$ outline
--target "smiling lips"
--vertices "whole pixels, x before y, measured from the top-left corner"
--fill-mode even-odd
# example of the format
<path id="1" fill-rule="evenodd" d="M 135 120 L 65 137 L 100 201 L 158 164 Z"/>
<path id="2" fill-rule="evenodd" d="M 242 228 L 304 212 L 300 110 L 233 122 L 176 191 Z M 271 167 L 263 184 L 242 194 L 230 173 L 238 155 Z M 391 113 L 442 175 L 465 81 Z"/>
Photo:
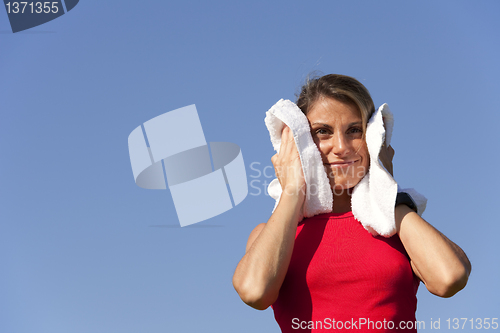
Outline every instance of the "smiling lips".
<path id="1" fill-rule="evenodd" d="M 332 167 L 333 168 L 341 168 L 348 167 L 352 165 L 358 161 L 359 160 L 353 160 L 349 161 L 337 161 L 329 163 L 324 164 Z"/>

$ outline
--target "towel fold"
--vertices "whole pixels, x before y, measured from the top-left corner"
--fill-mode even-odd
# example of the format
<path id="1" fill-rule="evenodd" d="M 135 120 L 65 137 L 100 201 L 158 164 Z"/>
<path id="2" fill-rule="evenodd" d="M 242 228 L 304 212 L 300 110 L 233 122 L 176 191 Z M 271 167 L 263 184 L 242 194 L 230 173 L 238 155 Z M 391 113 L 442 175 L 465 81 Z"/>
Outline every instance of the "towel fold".
<path id="1" fill-rule="evenodd" d="M 281 134 L 285 123 L 291 129 L 298 151 L 306 183 L 306 199 L 304 203 L 304 217 L 311 217 L 319 214 L 331 212 L 333 201 L 333 197 L 328 178 L 324 168 L 320 153 L 311 135 L 309 123 L 306 117 L 300 110 L 295 103 L 288 100 L 281 99 L 266 114 L 265 122 L 270 134 L 272 143 L 275 150 L 279 152 L 281 141 Z M 274 208 L 277 206 L 282 190 L 278 179 L 274 179 L 268 186 L 268 194 L 277 201 Z"/>
<path id="2" fill-rule="evenodd" d="M 394 209 L 397 192 L 407 192 L 414 200 L 418 209 L 417 213 L 421 215 L 425 209 L 427 199 L 413 189 L 401 189 L 391 175 L 385 170 L 378 157 L 383 143 L 390 145 L 394 120 L 387 104 L 383 104 L 372 116 L 368 123 L 366 133 L 366 140 L 370 157 L 370 165 L 369 170 L 363 178 L 353 189 L 351 201 L 353 214 L 366 230 L 375 235 L 390 237 L 396 233 Z M 299 154 L 306 183 L 306 195 L 303 212 L 305 217 L 331 212 L 333 205 L 333 197 L 328 177 L 323 165 L 320 153 L 311 136 L 309 123 L 306 117 L 294 102 L 281 99 L 266 113 L 265 122 L 269 132 L 274 149 L 278 152 L 281 144 L 281 135 L 284 123 L 291 129 Z M 273 212 L 279 202 L 282 190 L 277 178 L 269 184 L 268 192 L 276 201 Z"/>

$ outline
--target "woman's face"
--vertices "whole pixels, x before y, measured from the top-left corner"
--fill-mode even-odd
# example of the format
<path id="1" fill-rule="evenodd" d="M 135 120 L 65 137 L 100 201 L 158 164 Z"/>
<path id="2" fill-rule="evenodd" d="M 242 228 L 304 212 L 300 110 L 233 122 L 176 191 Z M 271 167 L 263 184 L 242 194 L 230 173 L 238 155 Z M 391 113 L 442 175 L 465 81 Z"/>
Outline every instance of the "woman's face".
<path id="1" fill-rule="evenodd" d="M 310 124 L 312 136 L 320 151 L 324 166 L 329 178 L 331 187 L 334 191 L 334 194 L 341 194 L 343 190 L 354 188 L 365 175 L 368 171 L 369 165 L 369 155 L 366 143 L 363 134 L 363 126 L 360 112 L 355 105 L 343 103 L 331 98 L 323 97 L 313 104 L 307 115 Z"/>

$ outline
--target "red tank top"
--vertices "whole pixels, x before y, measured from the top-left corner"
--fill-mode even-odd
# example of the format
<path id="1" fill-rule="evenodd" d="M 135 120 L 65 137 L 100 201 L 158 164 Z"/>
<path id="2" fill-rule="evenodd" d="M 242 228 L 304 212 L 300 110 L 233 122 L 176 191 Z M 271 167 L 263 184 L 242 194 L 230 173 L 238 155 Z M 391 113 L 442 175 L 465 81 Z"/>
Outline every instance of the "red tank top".
<path id="1" fill-rule="evenodd" d="M 408 256 L 397 234 L 389 238 L 373 236 L 349 212 L 341 214 L 324 214 L 305 219 L 298 226 L 291 261 L 277 300 L 273 305 L 275 318 L 283 332 L 337 332 L 341 331 L 358 332 L 387 332 L 404 329 L 404 332 L 416 332 L 415 314 L 417 301 L 416 296 L 419 281 L 412 271 Z"/>

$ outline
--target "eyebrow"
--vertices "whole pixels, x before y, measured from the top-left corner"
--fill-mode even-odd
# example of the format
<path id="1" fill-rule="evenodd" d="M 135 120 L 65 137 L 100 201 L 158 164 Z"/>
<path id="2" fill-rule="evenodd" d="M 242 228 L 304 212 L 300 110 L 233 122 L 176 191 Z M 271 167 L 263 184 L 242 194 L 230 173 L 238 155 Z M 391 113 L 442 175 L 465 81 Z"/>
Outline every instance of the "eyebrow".
<path id="1" fill-rule="evenodd" d="M 320 125 L 330 129 L 332 129 L 332 126 L 329 125 L 324 123 L 318 122 L 314 122 L 316 123 L 312 123 L 311 126 L 316 125 Z M 362 121 L 357 121 L 359 122 L 354 122 L 349 124 L 348 127 L 351 127 L 357 125 L 361 125 L 362 123 Z"/>

